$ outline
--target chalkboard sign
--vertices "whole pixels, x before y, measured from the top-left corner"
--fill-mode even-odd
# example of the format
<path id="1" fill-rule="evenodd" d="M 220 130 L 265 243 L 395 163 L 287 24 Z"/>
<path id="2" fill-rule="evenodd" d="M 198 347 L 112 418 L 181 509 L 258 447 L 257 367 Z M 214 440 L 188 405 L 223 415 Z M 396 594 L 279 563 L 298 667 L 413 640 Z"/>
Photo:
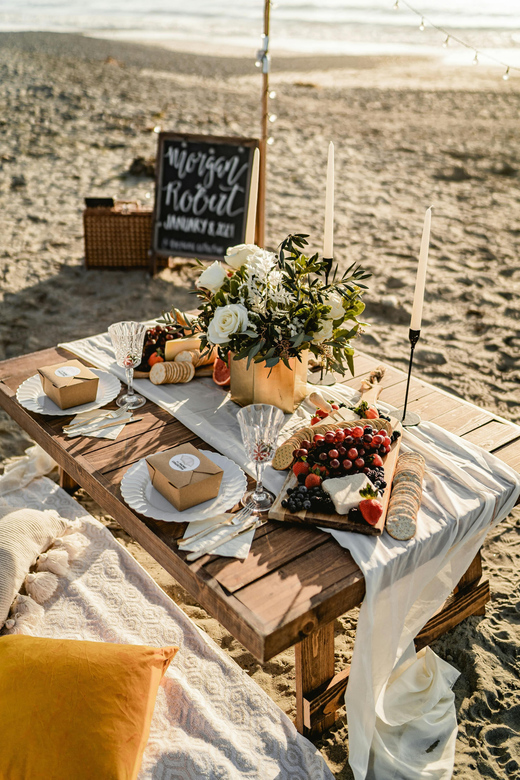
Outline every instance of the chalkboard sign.
<path id="1" fill-rule="evenodd" d="M 152 250 L 156 255 L 222 259 L 228 247 L 244 242 L 254 148 L 259 145 L 259 140 L 233 137 L 219 137 L 166 133 L 160 133 L 158 143 L 154 224 Z"/>

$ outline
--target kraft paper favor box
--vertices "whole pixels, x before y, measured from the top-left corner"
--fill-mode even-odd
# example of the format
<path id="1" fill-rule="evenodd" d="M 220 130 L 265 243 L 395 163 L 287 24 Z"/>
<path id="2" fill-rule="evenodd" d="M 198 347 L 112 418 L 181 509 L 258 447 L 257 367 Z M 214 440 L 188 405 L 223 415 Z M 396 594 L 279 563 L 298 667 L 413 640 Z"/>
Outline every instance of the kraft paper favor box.
<path id="1" fill-rule="evenodd" d="M 63 410 L 72 407 L 88 403 L 96 399 L 99 379 L 90 369 L 78 360 L 68 360 L 49 366 L 38 368 L 44 393 Z"/>
<path id="2" fill-rule="evenodd" d="M 186 443 L 146 458 L 148 469 L 153 486 L 179 511 L 186 509 L 216 497 L 219 491 L 223 473 L 222 469 L 213 462 L 191 444 Z"/>

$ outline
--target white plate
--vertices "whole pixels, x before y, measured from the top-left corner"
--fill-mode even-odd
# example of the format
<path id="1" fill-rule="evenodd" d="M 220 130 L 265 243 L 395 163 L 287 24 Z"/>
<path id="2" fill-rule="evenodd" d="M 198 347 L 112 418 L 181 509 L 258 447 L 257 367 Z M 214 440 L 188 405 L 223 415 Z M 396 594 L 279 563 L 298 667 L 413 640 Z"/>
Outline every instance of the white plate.
<path id="1" fill-rule="evenodd" d="M 124 475 L 121 484 L 121 492 L 127 504 L 133 509 L 141 514 L 154 519 L 169 522 L 192 522 L 205 519 L 224 512 L 232 507 L 242 498 L 247 486 L 247 479 L 241 468 L 235 463 L 221 454 L 209 451 L 201 450 L 210 460 L 223 469 L 223 475 L 219 493 L 217 497 L 180 512 L 153 487 L 151 481 L 145 459 L 142 459 L 128 469 Z"/>
<path id="2" fill-rule="evenodd" d="M 43 391 L 39 373 L 23 382 L 19 387 L 16 394 L 17 399 L 20 405 L 32 412 L 45 415 L 62 416 L 69 416 L 102 407 L 117 397 L 121 388 L 121 383 L 113 374 L 97 369 L 91 369 L 99 378 L 98 389 L 95 401 L 61 410 Z"/>

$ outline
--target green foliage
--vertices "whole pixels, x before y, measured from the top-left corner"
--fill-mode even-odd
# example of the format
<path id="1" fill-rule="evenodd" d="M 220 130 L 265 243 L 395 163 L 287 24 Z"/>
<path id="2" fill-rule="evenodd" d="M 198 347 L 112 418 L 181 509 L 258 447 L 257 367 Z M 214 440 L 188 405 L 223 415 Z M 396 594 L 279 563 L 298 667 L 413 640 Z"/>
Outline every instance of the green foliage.
<path id="1" fill-rule="evenodd" d="M 353 372 L 353 349 L 350 342 L 357 334 L 361 324 L 357 319 L 366 306 L 360 298 L 366 287 L 363 283 L 371 275 L 355 263 L 341 274 L 337 266 L 316 254 L 309 256 L 304 254 L 308 236 L 303 234 L 291 234 L 281 244 L 277 255 L 257 249 L 238 270 L 224 280 L 220 288 L 212 295 L 204 288 L 197 292 L 200 301 L 198 317 L 191 328 L 185 328 L 186 336 L 199 329 L 204 350 L 213 347 L 207 332 L 218 308 L 235 304 L 246 308 L 248 322 L 240 331 L 228 334 L 224 342 L 218 344 L 219 354 L 226 357 L 228 350 L 234 353 L 234 359 L 247 359 L 248 363 L 264 361 L 267 367 L 272 367 L 281 360 L 287 365 L 290 358 L 298 357 L 302 351 L 308 350 L 328 369 L 344 374 L 347 366 Z M 336 309 L 340 303 L 340 313 L 333 321 L 330 315 L 332 307 L 329 298 L 333 293 Z M 176 314 L 173 310 L 170 318 L 176 320 Z"/>

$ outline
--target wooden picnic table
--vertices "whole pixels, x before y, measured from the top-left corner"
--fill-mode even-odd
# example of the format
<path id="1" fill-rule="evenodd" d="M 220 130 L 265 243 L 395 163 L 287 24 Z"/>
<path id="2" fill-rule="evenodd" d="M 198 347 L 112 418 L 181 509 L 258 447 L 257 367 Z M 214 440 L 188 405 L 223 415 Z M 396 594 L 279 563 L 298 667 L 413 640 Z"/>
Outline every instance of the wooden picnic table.
<path id="1" fill-rule="evenodd" d="M 20 406 L 15 397 L 17 387 L 40 367 L 72 356 L 62 348 L 53 348 L 0 362 L 0 404 L 11 417 L 58 462 L 62 486 L 71 489 L 80 485 L 209 612 L 262 663 L 295 644 L 296 675 L 297 729 L 308 736 L 315 736 L 333 724 L 336 710 L 342 705 L 349 668 L 334 673 L 334 620 L 362 603 L 365 589 L 364 577 L 349 552 L 338 545 L 329 535 L 315 529 L 269 522 L 257 531 L 249 556 L 244 561 L 207 555 L 190 565 L 175 542 L 184 532 L 185 524 L 165 523 L 140 516 L 125 504 L 119 488 L 124 471 L 145 455 L 189 441 L 196 446 L 208 446 L 168 413 L 149 401 L 138 411 L 143 420 L 125 428 L 116 440 L 81 438 L 67 439 L 61 429 L 70 417 L 51 417 L 31 413 Z M 425 382 L 412 379 L 408 407 L 435 423 L 492 453 L 520 472 L 520 427 Z M 423 647 L 471 614 L 484 614 L 484 607 L 489 598 L 489 583 L 483 579 L 479 553 L 443 608 L 430 620 L 415 640 L 417 648 Z M 381 400 L 399 406 L 403 402 L 406 374 L 387 365 Z M 356 379 L 346 379 L 344 383 L 358 389 L 361 379 L 382 362 L 361 352 L 355 357 Z"/>

